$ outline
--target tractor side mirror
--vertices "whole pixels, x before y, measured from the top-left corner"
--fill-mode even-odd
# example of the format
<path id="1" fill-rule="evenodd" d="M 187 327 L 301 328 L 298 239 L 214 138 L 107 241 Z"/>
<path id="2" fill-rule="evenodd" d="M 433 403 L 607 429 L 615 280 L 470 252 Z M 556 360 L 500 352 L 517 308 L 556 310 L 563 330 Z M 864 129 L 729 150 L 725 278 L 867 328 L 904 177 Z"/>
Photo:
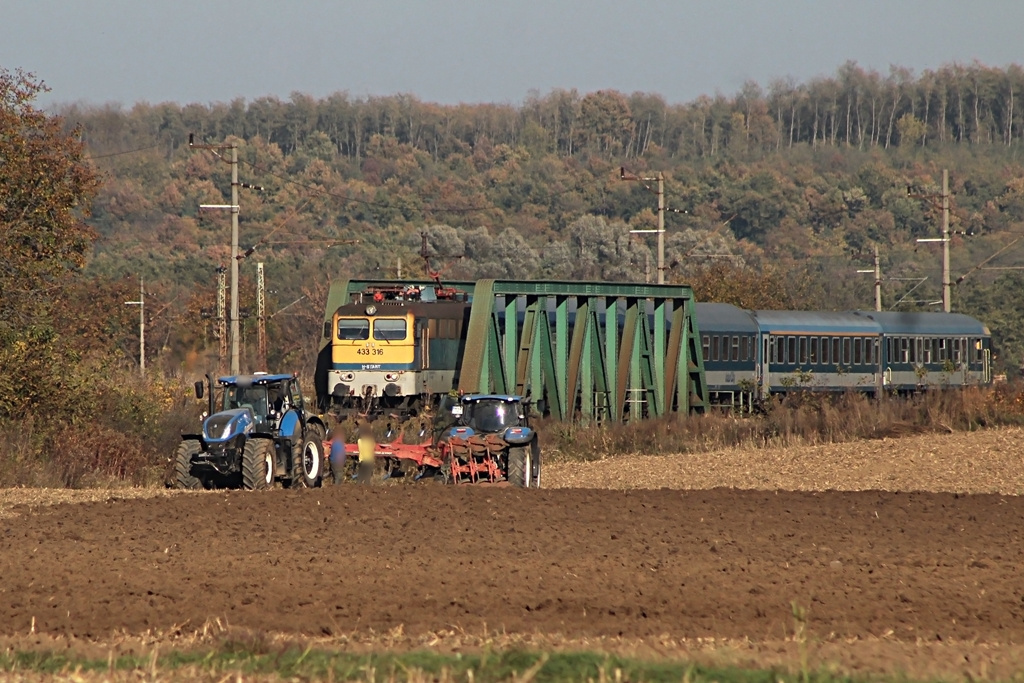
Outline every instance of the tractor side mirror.
<path id="1" fill-rule="evenodd" d="M 204 383 L 201 381 L 196 381 L 194 384 L 195 395 L 197 399 L 202 399 L 204 396 Z"/>

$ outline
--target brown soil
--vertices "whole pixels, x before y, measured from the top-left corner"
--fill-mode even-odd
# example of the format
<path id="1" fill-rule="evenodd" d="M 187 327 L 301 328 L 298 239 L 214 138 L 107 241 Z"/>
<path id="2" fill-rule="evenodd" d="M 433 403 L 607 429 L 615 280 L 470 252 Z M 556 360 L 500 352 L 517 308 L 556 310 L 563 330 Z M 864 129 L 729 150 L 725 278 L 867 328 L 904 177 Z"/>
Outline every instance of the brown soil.
<path id="1" fill-rule="evenodd" d="M 393 647 L 476 647 L 495 642 L 525 642 L 544 647 L 593 647 L 750 665 L 794 665 L 803 651 L 815 665 L 916 675 L 1009 676 L 1024 662 L 1023 498 L 995 494 L 931 492 L 922 489 L 1015 492 L 1023 487 L 1018 466 L 1021 432 L 1005 431 L 780 451 L 736 452 L 554 465 L 545 473 L 546 485 L 604 487 L 529 491 L 422 484 L 368 488 L 347 485 L 312 491 L 221 492 L 133 497 L 117 491 L 57 495 L 63 502 L 48 506 L 45 492 L 7 491 L 0 509 L 0 634 L 7 645 L 48 647 L 55 643 L 109 643 L 119 638 L 225 628 L 274 633 L 348 645 L 387 634 Z M 806 610 L 806 642 L 802 644 L 792 603 Z M 632 468 L 632 482 L 648 490 L 608 490 L 627 486 L 617 468 Z M 774 491 L 778 487 L 797 489 L 820 487 L 846 491 Z"/>

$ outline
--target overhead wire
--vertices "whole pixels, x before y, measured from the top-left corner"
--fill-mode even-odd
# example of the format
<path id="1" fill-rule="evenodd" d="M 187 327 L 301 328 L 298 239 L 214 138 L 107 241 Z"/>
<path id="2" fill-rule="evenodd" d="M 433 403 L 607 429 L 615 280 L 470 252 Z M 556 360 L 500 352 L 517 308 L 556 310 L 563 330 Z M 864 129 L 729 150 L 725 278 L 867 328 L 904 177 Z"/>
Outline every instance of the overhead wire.
<path id="1" fill-rule="evenodd" d="M 162 143 L 157 143 L 149 146 L 100 155 L 87 155 L 87 159 L 94 160 L 101 159 L 124 155 L 150 150 L 162 146 Z"/>

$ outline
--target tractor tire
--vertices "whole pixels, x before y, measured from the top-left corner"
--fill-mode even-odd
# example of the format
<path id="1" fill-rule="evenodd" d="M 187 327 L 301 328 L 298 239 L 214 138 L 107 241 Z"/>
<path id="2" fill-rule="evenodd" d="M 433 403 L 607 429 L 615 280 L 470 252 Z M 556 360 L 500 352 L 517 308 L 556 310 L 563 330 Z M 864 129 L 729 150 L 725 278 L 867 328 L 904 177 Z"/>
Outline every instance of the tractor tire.
<path id="1" fill-rule="evenodd" d="M 317 488 L 321 486 L 324 468 L 324 449 L 322 441 L 316 430 L 311 429 L 302 443 L 293 463 L 292 487 Z"/>
<path id="2" fill-rule="evenodd" d="M 530 456 L 532 460 L 532 481 L 530 486 L 534 488 L 541 488 L 541 451 L 538 439 L 535 438 L 531 443 L 530 452 Z"/>
<path id="3" fill-rule="evenodd" d="M 242 487 L 247 490 L 259 490 L 271 488 L 274 478 L 274 447 L 273 442 L 262 438 L 248 440 L 245 445 L 242 458 Z"/>
<path id="4" fill-rule="evenodd" d="M 309 424 L 308 428 L 319 437 L 321 442 L 327 440 L 327 432 L 323 425 L 314 422 Z"/>
<path id="5" fill-rule="evenodd" d="M 173 484 L 175 488 L 193 490 L 204 488 L 202 480 L 192 474 L 192 457 L 201 451 L 200 443 L 195 440 L 184 440 L 179 445 L 176 451 Z"/>
<path id="6" fill-rule="evenodd" d="M 508 483 L 515 487 L 528 487 L 532 484 L 531 465 L 531 461 L 527 449 L 523 447 L 514 447 L 509 449 L 507 457 L 507 474 L 506 476 Z"/>

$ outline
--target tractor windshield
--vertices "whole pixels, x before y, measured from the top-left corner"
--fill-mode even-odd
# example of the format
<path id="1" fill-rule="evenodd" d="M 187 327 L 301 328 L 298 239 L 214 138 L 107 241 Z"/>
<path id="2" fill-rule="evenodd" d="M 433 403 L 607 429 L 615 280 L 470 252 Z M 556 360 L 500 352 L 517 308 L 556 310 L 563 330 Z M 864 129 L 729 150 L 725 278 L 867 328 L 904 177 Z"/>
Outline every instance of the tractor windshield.
<path id="1" fill-rule="evenodd" d="M 496 433 L 504 431 L 508 427 L 517 425 L 519 421 L 519 412 L 517 406 L 514 402 L 499 400 L 482 400 L 469 403 L 466 407 L 467 417 L 466 415 L 467 424 L 476 430 L 485 433 Z"/>
<path id="2" fill-rule="evenodd" d="M 268 416 L 268 403 L 267 388 L 263 386 L 253 386 L 247 387 L 227 386 L 224 393 L 224 409 L 249 408 L 255 417 L 259 418 Z"/>

